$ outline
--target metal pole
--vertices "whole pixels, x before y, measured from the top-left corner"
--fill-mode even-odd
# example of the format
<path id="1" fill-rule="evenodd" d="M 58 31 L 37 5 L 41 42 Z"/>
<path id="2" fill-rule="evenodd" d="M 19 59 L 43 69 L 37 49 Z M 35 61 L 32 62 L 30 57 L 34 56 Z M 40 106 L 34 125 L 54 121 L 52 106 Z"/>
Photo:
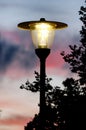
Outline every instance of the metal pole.
<path id="1" fill-rule="evenodd" d="M 42 48 L 44 49 L 36 49 L 35 51 L 40 60 L 40 130 L 45 130 L 45 126 L 46 116 L 45 108 L 46 110 L 45 106 L 46 104 L 45 93 L 45 83 L 46 69 L 45 71 L 46 66 L 45 68 L 46 59 L 50 52 L 50 49 L 46 49 Z"/>

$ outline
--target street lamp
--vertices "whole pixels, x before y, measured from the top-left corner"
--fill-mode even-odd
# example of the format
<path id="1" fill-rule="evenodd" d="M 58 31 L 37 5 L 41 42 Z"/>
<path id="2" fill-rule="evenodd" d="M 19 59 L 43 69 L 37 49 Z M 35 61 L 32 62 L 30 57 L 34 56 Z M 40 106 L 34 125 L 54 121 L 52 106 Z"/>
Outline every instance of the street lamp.
<path id="1" fill-rule="evenodd" d="M 33 43 L 35 47 L 35 52 L 38 57 L 39 57 L 40 61 L 40 130 L 45 130 L 45 104 L 46 106 L 45 97 L 45 71 L 46 73 L 45 68 L 46 58 L 47 58 L 50 52 L 50 48 L 53 42 L 53 41 L 55 34 L 55 30 L 57 30 L 62 29 L 67 27 L 67 24 L 61 22 L 51 21 L 47 21 L 43 18 L 42 18 L 38 21 L 30 21 L 19 23 L 18 26 L 20 29 L 26 30 L 30 30 L 30 31 L 32 38 Z"/>

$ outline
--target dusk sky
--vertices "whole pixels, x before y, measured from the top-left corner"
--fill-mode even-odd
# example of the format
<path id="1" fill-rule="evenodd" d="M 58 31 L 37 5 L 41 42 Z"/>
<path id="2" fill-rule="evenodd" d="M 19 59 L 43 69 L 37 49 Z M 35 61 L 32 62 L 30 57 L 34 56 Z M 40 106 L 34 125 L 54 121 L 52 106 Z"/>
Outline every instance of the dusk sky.
<path id="1" fill-rule="evenodd" d="M 35 54 L 30 34 L 28 31 L 23 31 L 18 29 L 17 26 L 18 23 L 26 21 L 39 20 L 40 18 L 44 18 L 47 20 L 63 22 L 67 24 L 68 24 L 68 28 L 63 29 L 65 30 L 56 31 L 56 33 L 52 48 L 51 47 L 51 52 L 48 58 L 47 57 L 46 67 L 46 71 L 47 75 L 53 79 L 52 81 L 52 85 L 54 86 L 58 86 L 63 87 L 61 82 L 67 78 L 72 76 L 72 74 L 69 70 L 67 63 L 65 63 L 60 54 L 60 52 L 64 50 L 67 52 L 69 51 L 68 45 L 79 44 L 80 36 L 79 30 L 80 31 L 81 30 L 81 26 L 82 24 L 78 17 L 80 17 L 78 11 L 79 11 L 81 6 L 84 5 L 84 0 L 50 0 L 13 0 L 15 1 L 9 0 L 0 0 L 0 130 L 24 130 L 24 126 L 35 116 L 33 115 L 39 112 L 38 104 L 39 102 L 39 93 L 32 93 L 28 91 L 20 89 L 21 84 L 23 84 L 28 80 L 32 82 L 33 80 L 34 82 L 34 72 L 35 70 L 39 72 L 39 60 Z"/>

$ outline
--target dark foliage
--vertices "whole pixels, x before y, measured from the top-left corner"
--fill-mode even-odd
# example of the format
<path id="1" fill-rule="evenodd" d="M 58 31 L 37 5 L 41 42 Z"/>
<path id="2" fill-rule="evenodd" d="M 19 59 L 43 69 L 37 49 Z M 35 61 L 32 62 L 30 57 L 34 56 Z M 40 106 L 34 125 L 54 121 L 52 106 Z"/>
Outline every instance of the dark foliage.
<path id="1" fill-rule="evenodd" d="M 80 17 L 81 15 L 80 20 L 81 20 L 83 24 L 82 26 L 82 30 L 80 32 L 81 38 L 80 42 L 82 43 L 79 45 L 72 45 L 74 46 L 70 45 L 69 48 L 70 46 L 70 52 L 71 50 L 70 54 L 65 54 L 65 52 L 62 52 L 61 54 L 63 57 L 66 63 L 67 62 L 70 66 L 70 70 L 74 73 L 78 74 L 79 78 L 80 85 L 82 85 L 86 86 L 86 6 L 84 7 L 85 6 L 81 6 L 79 13 Z M 86 4 L 86 1 L 85 2 Z"/>
<path id="2" fill-rule="evenodd" d="M 49 129 L 50 130 L 57 130 L 58 126 L 57 123 L 58 125 L 57 121 L 58 123 L 57 114 L 58 114 L 57 109 L 57 105 L 58 107 L 57 102 L 59 101 L 59 96 L 58 97 L 58 101 L 56 100 L 56 96 L 58 92 L 58 95 L 60 95 L 60 91 L 61 91 L 59 87 L 57 87 L 54 89 L 50 83 L 51 79 L 52 80 L 51 78 L 47 78 L 47 75 L 45 78 L 45 83 L 46 91 L 45 89 L 46 104 L 46 108 L 45 113 L 46 117 L 45 130 Z M 35 71 L 35 78 L 36 80 L 32 83 L 31 84 L 28 80 L 25 84 L 26 85 L 22 84 L 20 87 L 21 89 L 25 89 L 30 91 L 32 92 L 36 92 L 40 91 L 40 84 L 39 86 L 40 82 L 40 77 L 39 73 Z M 37 128 L 35 129 L 38 130 L 40 129 L 40 122 L 39 118 L 40 114 L 36 114 L 34 118 L 31 122 L 27 124 L 27 127 L 25 127 L 25 130 L 28 130 L 26 129 L 31 130 L 29 129 L 33 130 L 33 128 Z M 40 107 L 40 104 L 39 105 Z"/>

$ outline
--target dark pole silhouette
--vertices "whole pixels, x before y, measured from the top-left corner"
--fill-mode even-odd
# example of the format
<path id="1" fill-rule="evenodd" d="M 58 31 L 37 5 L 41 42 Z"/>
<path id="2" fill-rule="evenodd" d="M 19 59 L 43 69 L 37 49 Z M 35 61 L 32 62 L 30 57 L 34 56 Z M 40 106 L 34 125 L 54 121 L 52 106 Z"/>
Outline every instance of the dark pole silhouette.
<path id="1" fill-rule="evenodd" d="M 45 80 L 46 72 L 45 67 L 46 59 L 50 52 L 50 49 L 36 49 L 35 51 L 40 60 L 40 129 L 43 130 L 45 129 L 45 117 L 46 115 L 45 112 L 46 114 L 45 109 L 46 102 L 45 99 Z"/>
<path id="2" fill-rule="evenodd" d="M 55 30 L 60 29 L 66 28 L 68 25 L 64 23 L 60 22 L 52 21 L 46 21 L 45 18 L 41 18 L 40 21 L 30 21 L 19 23 L 18 26 L 20 29 L 29 30 L 30 30 L 32 37 L 33 42 L 36 48 L 35 51 L 40 60 L 40 130 L 45 130 L 45 122 L 46 122 L 45 118 L 46 114 L 45 107 L 46 102 L 45 101 L 45 75 L 46 77 L 45 72 L 45 63 L 46 59 L 50 52 L 50 48 L 53 42 L 55 31 Z"/>

